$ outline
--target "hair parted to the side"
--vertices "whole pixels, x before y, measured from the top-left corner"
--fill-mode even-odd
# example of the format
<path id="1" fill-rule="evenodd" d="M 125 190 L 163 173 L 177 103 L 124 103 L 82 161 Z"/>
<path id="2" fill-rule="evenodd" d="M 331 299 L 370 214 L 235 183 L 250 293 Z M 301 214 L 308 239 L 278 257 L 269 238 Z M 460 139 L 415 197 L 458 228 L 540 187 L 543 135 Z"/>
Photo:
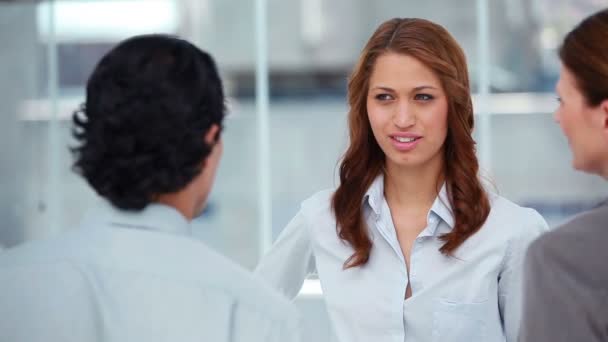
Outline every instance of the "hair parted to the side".
<path id="1" fill-rule="evenodd" d="M 586 18 L 571 31 L 566 36 L 562 45 L 559 50 L 559 55 L 562 62 L 575 77 L 578 88 L 583 94 L 589 106 L 595 107 L 608 98 L 608 48 L 606 44 L 608 43 L 608 9 L 605 9 Z"/>
<path id="2" fill-rule="evenodd" d="M 215 124 L 221 127 L 225 113 L 225 102 L 222 84 L 212 57 L 185 40 L 165 35 L 155 34 L 132 37 L 119 44 L 102 58 L 87 82 L 85 103 L 73 116 L 73 135 L 78 145 L 71 149 L 75 157 L 74 170 L 85 178 L 94 190 L 118 208 L 126 210 L 140 210 L 147 206 L 157 195 L 179 191 L 191 182 L 201 171 L 203 162 L 213 148 L 204 141 L 205 133 Z"/>
<path id="3" fill-rule="evenodd" d="M 443 254 L 450 255 L 465 241 L 482 227 L 490 212 L 490 202 L 478 176 L 479 166 L 476 154 L 475 142 L 472 137 L 474 117 L 465 55 L 456 41 L 443 27 L 427 20 L 411 18 L 395 18 L 380 25 L 366 44 L 348 81 L 348 100 L 349 106 L 348 121 L 350 142 L 339 167 L 340 183 L 332 198 L 332 206 L 336 219 L 337 235 L 354 249 L 353 255 L 345 261 L 344 268 L 362 266 L 369 260 L 372 244 L 364 219 L 362 205 L 365 194 L 376 177 L 382 172 L 385 161 L 385 155 L 374 138 L 368 117 L 366 103 L 370 77 L 376 60 L 381 55 L 389 52 L 408 55 L 421 61 L 439 77 L 448 99 L 448 131 L 444 149 L 445 168 L 444 173 L 455 222 L 454 230 L 440 237 L 444 243 L 440 250 Z"/>

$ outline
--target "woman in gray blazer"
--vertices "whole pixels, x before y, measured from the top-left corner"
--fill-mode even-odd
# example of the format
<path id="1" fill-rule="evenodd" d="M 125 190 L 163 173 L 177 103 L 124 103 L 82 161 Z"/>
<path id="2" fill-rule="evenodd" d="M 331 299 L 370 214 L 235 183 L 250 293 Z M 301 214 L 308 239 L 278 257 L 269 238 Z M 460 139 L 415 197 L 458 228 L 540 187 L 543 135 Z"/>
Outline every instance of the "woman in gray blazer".
<path id="1" fill-rule="evenodd" d="M 608 341 L 608 205 L 604 204 L 593 210 L 578 216 L 568 223 L 544 235 L 533 243 L 528 250 L 525 269 L 525 282 L 524 311 L 520 338 L 521 342 Z M 587 18 L 566 36 L 559 53 L 562 65 L 556 89 L 559 97 L 559 108 L 554 115 L 567 138 L 573 154 L 574 169 L 608 178 L 608 8 Z"/>

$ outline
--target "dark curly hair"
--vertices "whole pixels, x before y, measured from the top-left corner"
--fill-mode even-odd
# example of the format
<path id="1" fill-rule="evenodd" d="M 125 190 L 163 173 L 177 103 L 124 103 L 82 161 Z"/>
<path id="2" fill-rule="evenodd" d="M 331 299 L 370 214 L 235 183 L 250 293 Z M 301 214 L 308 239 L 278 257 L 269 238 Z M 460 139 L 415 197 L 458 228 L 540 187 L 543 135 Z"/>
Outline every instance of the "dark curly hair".
<path id="1" fill-rule="evenodd" d="M 86 88 L 86 102 L 73 115 L 73 133 L 78 145 L 70 149 L 75 157 L 74 170 L 85 178 L 98 194 L 109 200 L 116 207 L 127 210 L 140 210 L 152 202 L 157 195 L 179 191 L 191 182 L 202 170 L 202 161 L 210 154 L 212 147 L 204 141 L 204 136 L 214 123 L 221 127 L 225 114 L 225 100 L 221 82 L 213 58 L 187 41 L 171 36 L 155 34 L 132 37 L 122 42 L 103 57 L 88 80 Z"/>

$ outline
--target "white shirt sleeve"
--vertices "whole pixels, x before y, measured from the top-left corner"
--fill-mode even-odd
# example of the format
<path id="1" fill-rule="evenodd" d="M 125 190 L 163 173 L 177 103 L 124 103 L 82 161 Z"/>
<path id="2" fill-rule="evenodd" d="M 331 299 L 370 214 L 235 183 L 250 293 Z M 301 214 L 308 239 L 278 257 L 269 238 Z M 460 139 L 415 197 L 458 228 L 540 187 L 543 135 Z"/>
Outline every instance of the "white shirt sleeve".
<path id="1" fill-rule="evenodd" d="M 314 272 L 315 267 L 308 224 L 306 218 L 301 210 L 287 225 L 277 239 L 271 249 L 262 259 L 255 270 L 255 274 L 286 296 L 291 299 L 295 298 L 299 292 L 305 279 L 310 273 Z"/>
<path id="2" fill-rule="evenodd" d="M 498 287 L 498 295 L 500 312 L 507 342 L 516 342 L 518 337 L 522 310 L 523 286 L 523 262 L 528 245 L 539 236 L 548 230 L 548 226 L 545 220 L 536 211 L 529 209 L 531 212 L 523 224 L 525 225 L 516 238 L 509 242 L 504 259 L 502 271 L 499 276 Z"/>

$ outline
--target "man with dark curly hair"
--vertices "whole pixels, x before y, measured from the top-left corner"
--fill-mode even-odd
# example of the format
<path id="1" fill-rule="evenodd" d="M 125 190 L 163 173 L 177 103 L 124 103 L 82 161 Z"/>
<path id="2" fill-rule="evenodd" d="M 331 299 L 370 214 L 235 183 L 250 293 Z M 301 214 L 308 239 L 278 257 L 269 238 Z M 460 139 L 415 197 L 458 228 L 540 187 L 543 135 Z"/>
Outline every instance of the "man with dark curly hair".
<path id="1" fill-rule="evenodd" d="M 254 279 L 251 275 L 212 251 L 199 241 L 190 238 L 190 221 L 204 209 L 222 152 L 221 128 L 225 114 L 225 101 L 221 82 L 212 57 L 184 40 L 166 35 L 146 35 L 131 38 L 121 43 L 102 58 L 87 83 L 85 104 L 73 116 L 73 133 L 76 140 L 74 168 L 104 200 L 105 204 L 89 213 L 79 227 L 51 239 L 24 244 L 3 253 L 0 262 L 0 341 L 22 342 L 51 341 L 165 341 L 169 342 L 200 341 L 292 341 L 298 339 L 295 309 L 290 303 Z"/>

